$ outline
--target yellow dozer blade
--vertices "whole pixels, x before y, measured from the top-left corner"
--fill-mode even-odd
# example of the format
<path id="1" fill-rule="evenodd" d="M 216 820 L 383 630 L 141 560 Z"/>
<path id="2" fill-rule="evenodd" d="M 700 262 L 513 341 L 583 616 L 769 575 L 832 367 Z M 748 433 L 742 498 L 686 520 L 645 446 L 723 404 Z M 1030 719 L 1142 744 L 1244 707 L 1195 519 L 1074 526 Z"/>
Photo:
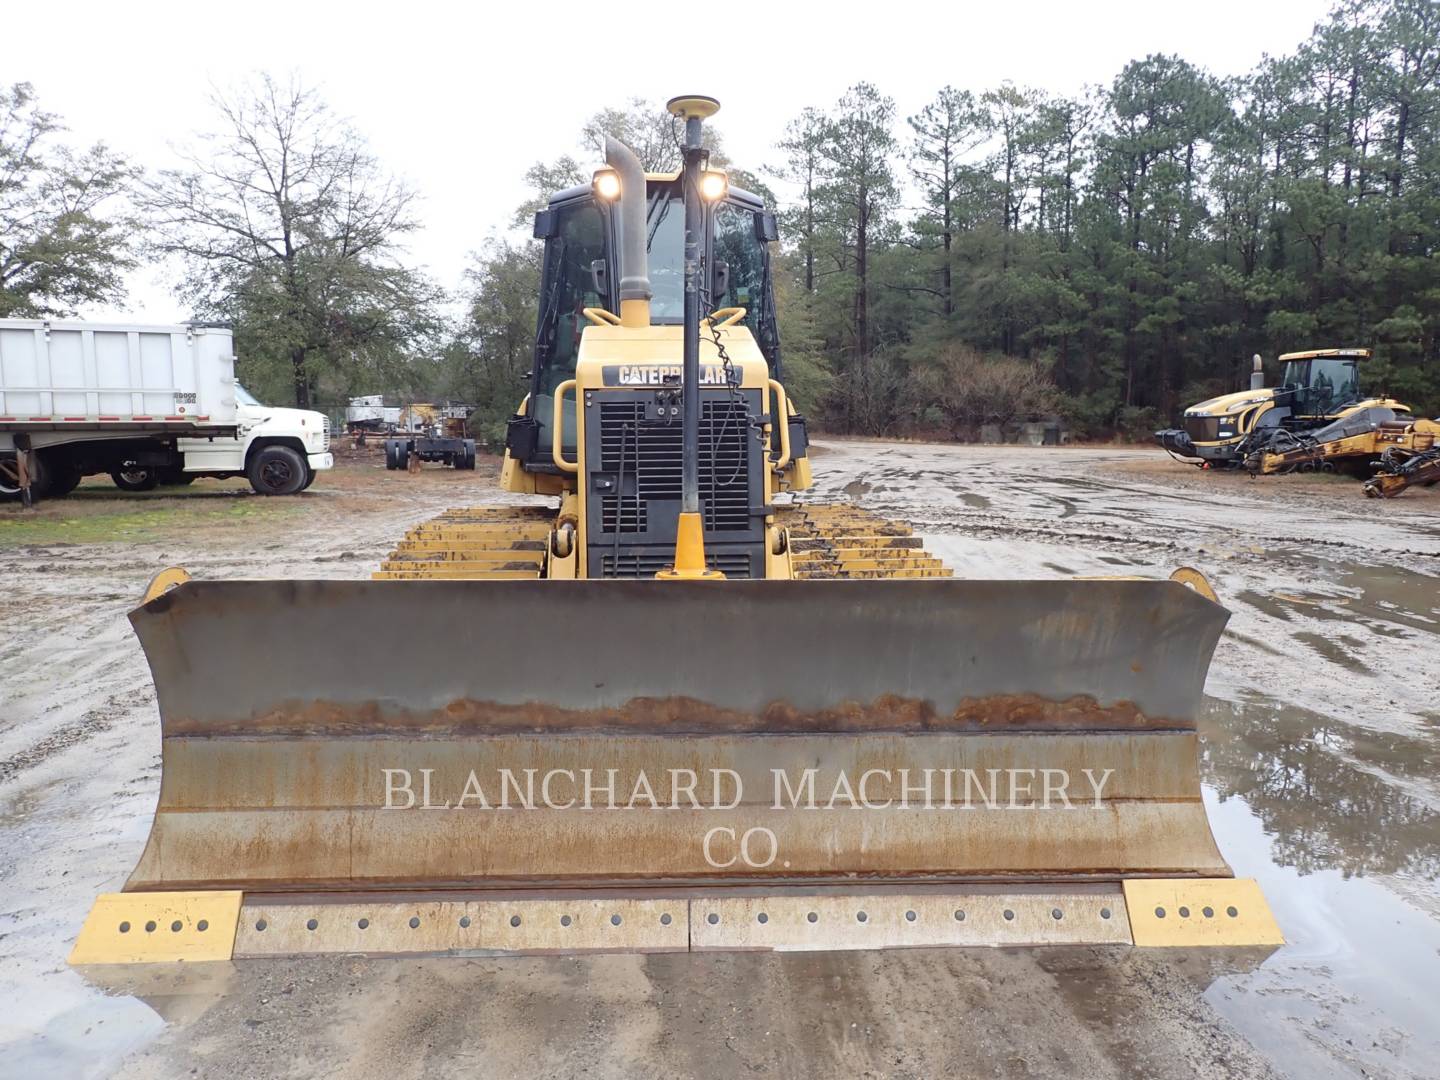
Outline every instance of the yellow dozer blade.
<path id="1" fill-rule="evenodd" d="M 1207 667 L 1228 612 L 1175 581 L 993 581 L 935 579 L 880 581 L 186 581 L 131 614 L 153 672 L 161 714 L 163 775 L 152 835 L 124 891 L 97 904 L 72 962 L 143 958 L 147 939 L 167 958 L 204 937 L 186 908 L 220 892 L 237 915 L 208 929 L 241 957 L 331 951 L 370 953 L 819 948 L 1086 942 L 1185 944 L 1279 940 L 1257 890 L 1233 879 L 1210 834 L 1199 786 L 1195 722 Z"/>

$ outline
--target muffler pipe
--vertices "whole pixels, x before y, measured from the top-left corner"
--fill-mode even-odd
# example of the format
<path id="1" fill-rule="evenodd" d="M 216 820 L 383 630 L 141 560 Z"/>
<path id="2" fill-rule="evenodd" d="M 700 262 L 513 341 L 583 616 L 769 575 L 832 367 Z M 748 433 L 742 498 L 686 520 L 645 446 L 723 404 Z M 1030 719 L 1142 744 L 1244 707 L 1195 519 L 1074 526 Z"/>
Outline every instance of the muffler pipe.
<path id="1" fill-rule="evenodd" d="M 646 180 L 644 170 L 637 156 L 629 147 L 607 135 L 604 148 L 606 162 L 616 173 L 620 180 L 619 215 L 620 236 L 619 289 L 621 325 L 636 327 L 648 326 L 650 321 L 649 307 L 652 291 L 648 271 L 646 224 Z"/>

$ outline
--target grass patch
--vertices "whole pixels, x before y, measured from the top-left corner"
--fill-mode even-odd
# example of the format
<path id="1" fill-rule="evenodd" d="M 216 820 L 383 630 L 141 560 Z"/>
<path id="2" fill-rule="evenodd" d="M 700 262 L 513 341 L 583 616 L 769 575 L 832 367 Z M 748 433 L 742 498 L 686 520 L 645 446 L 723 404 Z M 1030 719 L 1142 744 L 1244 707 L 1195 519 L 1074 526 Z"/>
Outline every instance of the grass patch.
<path id="1" fill-rule="evenodd" d="M 218 498 L 195 494 L 126 500 L 112 498 L 56 501 L 27 512 L 17 506 L 0 507 L 0 547 L 54 544 L 141 543 L 174 538 L 193 532 L 208 532 L 283 519 L 301 510 L 295 500 L 215 493 Z"/>

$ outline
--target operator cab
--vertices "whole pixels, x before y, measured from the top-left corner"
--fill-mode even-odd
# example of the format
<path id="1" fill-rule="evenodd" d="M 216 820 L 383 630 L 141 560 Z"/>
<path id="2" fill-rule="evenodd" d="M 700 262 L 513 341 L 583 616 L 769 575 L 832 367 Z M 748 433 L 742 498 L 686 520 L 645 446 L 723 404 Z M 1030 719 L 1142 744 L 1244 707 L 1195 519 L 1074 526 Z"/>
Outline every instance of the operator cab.
<path id="1" fill-rule="evenodd" d="M 1285 354 L 1280 357 L 1283 367 L 1282 383 L 1275 396 L 1277 405 L 1289 405 L 1293 418 L 1302 419 L 1331 416 L 1345 406 L 1361 400 L 1358 364 L 1372 355 L 1365 348 L 1311 351 Z"/>
<path id="2" fill-rule="evenodd" d="M 556 194 L 535 218 L 534 236 L 545 241 L 537 327 L 527 416 L 512 422 L 506 438 L 510 453 L 532 472 L 557 472 L 551 454 L 551 428 L 555 387 L 574 376 L 582 332 L 589 322 L 583 313 L 586 307 L 619 311 L 618 202 L 597 196 L 594 185 L 583 185 Z M 708 214 L 703 259 L 710 294 L 701 296 L 702 312 L 741 306 L 747 311 L 741 323 L 751 331 L 775 379 L 781 378 L 769 241 L 777 238 L 775 219 L 759 197 L 730 186 L 727 197 L 715 204 Z M 680 183 L 676 175 L 647 175 L 647 252 L 651 288 L 650 321 L 660 325 L 680 325 L 683 320 L 684 207 Z M 564 401 L 565 427 L 563 446 L 568 457 L 575 455 L 574 398 Z"/>

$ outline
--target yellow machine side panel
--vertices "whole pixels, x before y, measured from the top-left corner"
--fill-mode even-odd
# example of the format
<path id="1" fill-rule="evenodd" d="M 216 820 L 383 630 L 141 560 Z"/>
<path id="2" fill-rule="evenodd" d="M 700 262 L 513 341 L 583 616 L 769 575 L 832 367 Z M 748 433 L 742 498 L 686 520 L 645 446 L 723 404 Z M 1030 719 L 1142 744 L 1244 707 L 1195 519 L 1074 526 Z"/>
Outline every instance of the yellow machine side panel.
<path id="1" fill-rule="evenodd" d="M 569 478 L 549 473 L 527 471 L 506 451 L 501 471 L 500 485 L 503 490 L 522 494 L 563 495 L 574 483 Z"/>

